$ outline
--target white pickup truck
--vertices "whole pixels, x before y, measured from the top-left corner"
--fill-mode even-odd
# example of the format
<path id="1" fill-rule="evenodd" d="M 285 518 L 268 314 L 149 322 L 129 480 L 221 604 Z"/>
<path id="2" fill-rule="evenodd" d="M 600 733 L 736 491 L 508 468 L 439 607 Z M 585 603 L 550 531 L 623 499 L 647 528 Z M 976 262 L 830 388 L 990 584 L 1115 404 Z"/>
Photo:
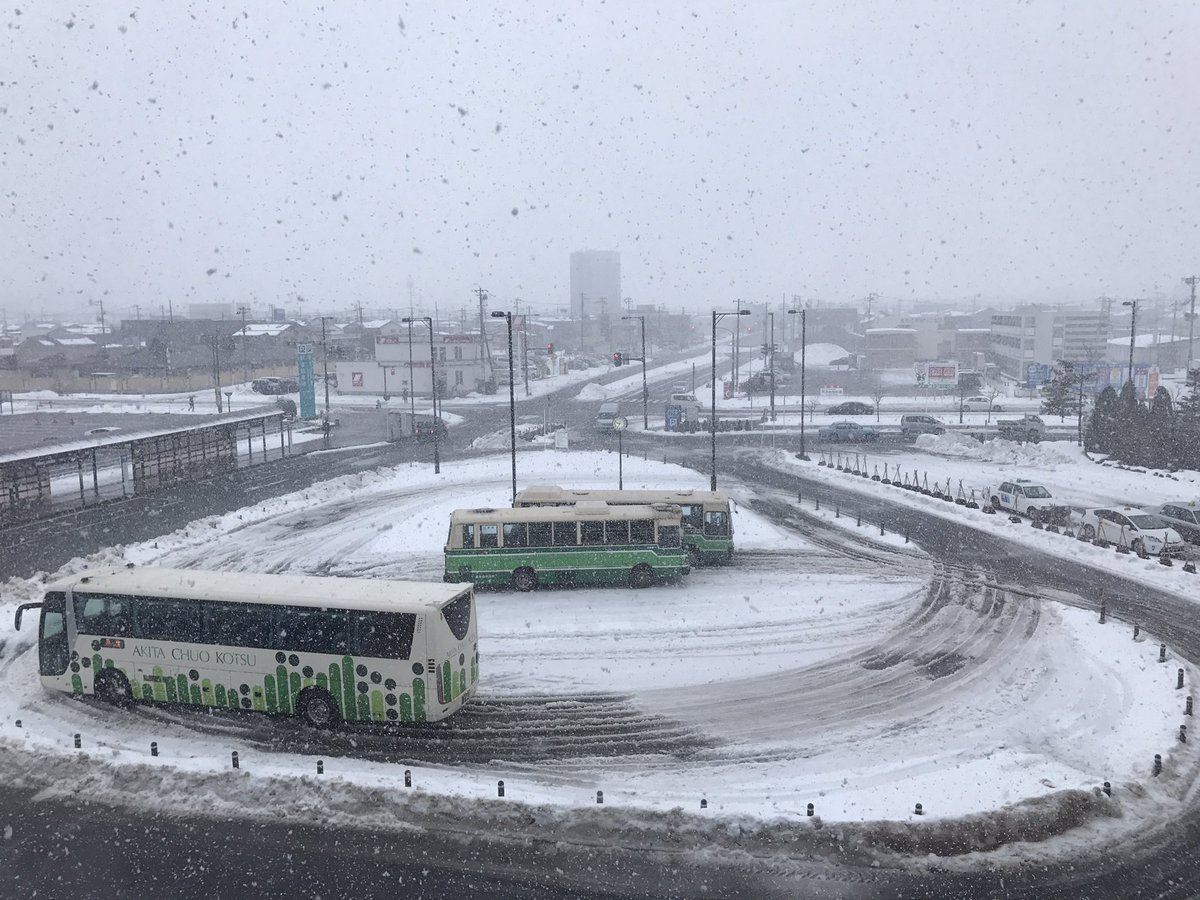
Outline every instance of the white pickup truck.
<path id="1" fill-rule="evenodd" d="M 1016 441 L 1040 442 L 1045 434 L 1045 425 L 1042 419 L 1036 415 L 1026 415 L 1019 419 L 996 420 L 1000 438 Z"/>

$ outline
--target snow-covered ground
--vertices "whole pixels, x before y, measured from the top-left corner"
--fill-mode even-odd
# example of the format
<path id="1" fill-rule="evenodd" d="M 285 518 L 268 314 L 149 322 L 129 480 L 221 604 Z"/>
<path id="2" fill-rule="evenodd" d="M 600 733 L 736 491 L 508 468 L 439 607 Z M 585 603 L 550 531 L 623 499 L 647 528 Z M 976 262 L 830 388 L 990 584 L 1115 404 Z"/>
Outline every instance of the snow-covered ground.
<path id="1" fill-rule="evenodd" d="M 506 703 L 561 719 L 561 730 L 583 728 L 582 712 L 599 697 L 609 711 L 639 711 L 635 733 L 583 743 L 572 753 L 543 757 L 533 743 L 516 752 L 485 749 L 482 762 L 440 761 L 440 752 L 410 764 L 422 801 L 487 821 L 497 778 L 505 779 L 508 800 L 562 813 L 594 806 L 596 789 L 627 815 L 708 804 L 707 816 L 793 821 L 810 801 L 825 821 L 913 820 L 913 803 L 923 802 L 927 820 L 993 810 L 1026 798 L 1094 787 L 1102 781 L 1140 784 L 1149 804 L 1172 805 L 1179 787 L 1145 779 L 1146 761 L 1160 751 L 1170 766 L 1192 765 L 1193 750 L 1173 744 L 1182 702 L 1173 688 L 1174 659 L 1159 665 L 1154 640 L 1133 642 L 1121 625 L 1100 626 L 1091 615 L 1047 601 L 1031 601 L 933 567 L 917 550 L 839 519 L 839 530 L 781 527 L 762 513 L 791 517 L 791 498 L 733 485 L 739 560 L 733 567 L 696 570 L 680 583 L 646 590 L 608 589 L 481 592 L 477 601 L 484 676 L 476 706 L 449 725 L 460 729 Z M 251 717 L 213 723 L 202 713 L 161 710 L 122 712 L 45 693 L 37 682 L 31 632 L 10 630 L 13 604 L 37 596 L 45 577 L 5 584 L 0 612 L 0 745 L 27 779 L 72 757 L 70 735 L 83 733 L 93 792 L 136 793 L 116 772 L 126 768 L 167 773 L 176 793 L 218 794 L 220 804 L 249 804 L 261 814 L 283 814 L 307 803 L 273 781 L 312 772 L 314 754 L 323 756 L 340 817 L 355 821 L 346 797 L 368 791 L 402 794 L 402 766 L 357 756 L 344 742 L 312 735 L 271 752 L 259 732 L 292 734 L 292 726 Z M 446 522 L 453 507 L 507 504 L 510 461 L 500 456 L 445 466 L 441 477 L 411 465 L 348 476 L 189 526 L 155 541 L 110 549 L 65 569 L 123 562 L 270 572 L 290 571 L 361 577 L 440 579 Z M 610 484 L 615 473 L 611 453 L 549 452 L 521 457 L 521 481 L 584 486 Z M 631 458 L 626 461 L 627 486 L 700 487 L 705 479 L 690 470 Z M 235 795 L 217 786 L 236 747 L 244 765 Z M 1110 831 L 1136 827 L 1138 802 L 1126 797 L 1126 818 L 1105 820 Z M 144 751 L 151 738 L 163 755 L 151 761 Z"/>

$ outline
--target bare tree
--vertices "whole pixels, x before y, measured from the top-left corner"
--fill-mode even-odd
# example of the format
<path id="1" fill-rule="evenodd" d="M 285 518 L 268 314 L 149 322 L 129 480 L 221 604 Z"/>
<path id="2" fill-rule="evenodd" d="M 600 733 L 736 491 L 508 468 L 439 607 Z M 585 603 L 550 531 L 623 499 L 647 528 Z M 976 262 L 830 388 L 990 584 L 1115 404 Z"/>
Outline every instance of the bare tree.
<path id="1" fill-rule="evenodd" d="M 995 401 L 1001 394 L 1001 392 L 999 388 L 993 385 L 989 387 L 985 394 L 988 399 L 988 413 L 986 421 L 986 424 L 990 424 L 990 418 Z"/>
<path id="2" fill-rule="evenodd" d="M 811 423 L 818 408 L 818 401 L 815 399 L 808 399 L 805 404 L 808 414 L 809 422 Z"/>
<path id="3" fill-rule="evenodd" d="M 884 395 L 884 387 L 881 381 L 877 381 L 871 392 L 871 396 L 874 402 L 877 419 L 877 424 L 880 420 L 880 407 L 881 401 Z"/>

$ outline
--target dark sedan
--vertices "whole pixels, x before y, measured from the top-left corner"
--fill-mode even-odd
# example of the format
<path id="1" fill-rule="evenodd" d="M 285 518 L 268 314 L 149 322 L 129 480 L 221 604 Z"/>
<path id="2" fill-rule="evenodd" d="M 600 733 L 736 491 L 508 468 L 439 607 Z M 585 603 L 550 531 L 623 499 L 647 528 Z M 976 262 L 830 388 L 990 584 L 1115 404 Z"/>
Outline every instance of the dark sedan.
<path id="1" fill-rule="evenodd" d="M 875 408 L 870 404 L 858 401 L 848 401 L 836 405 L 825 411 L 830 415 L 869 415 L 874 414 Z"/>

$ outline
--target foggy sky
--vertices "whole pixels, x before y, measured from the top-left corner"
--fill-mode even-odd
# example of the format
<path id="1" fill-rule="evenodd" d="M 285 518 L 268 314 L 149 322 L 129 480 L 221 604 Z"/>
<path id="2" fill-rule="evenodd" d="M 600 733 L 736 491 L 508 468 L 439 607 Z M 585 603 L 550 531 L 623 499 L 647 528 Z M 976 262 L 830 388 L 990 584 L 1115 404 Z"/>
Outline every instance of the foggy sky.
<path id="1" fill-rule="evenodd" d="M 501 307 L 515 296 L 547 311 L 567 303 L 569 252 L 588 248 L 620 251 L 624 294 L 637 302 L 707 309 L 739 299 L 778 301 L 784 294 L 850 303 L 874 291 L 885 297 L 1082 302 L 1097 297 L 1183 296 L 1179 278 L 1197 267 L 1200 13 L 1193 3 L 945 3 L 664 3 L 655 11 L 638 2 L 517 4 L 495 13 L 488 4 L 282 3 L 121 6 L 109 0 L 74 5 L 15 2 L 0 37 L 0 300 L 10 319 L 44 311 L 83 315 L 94 298 L 114 311 L 157 316 L 160 304 L 214 301 L 322 309 L 407 307 L 410 297 L 445 314 L 467 304 L 481 284 Z"/>

